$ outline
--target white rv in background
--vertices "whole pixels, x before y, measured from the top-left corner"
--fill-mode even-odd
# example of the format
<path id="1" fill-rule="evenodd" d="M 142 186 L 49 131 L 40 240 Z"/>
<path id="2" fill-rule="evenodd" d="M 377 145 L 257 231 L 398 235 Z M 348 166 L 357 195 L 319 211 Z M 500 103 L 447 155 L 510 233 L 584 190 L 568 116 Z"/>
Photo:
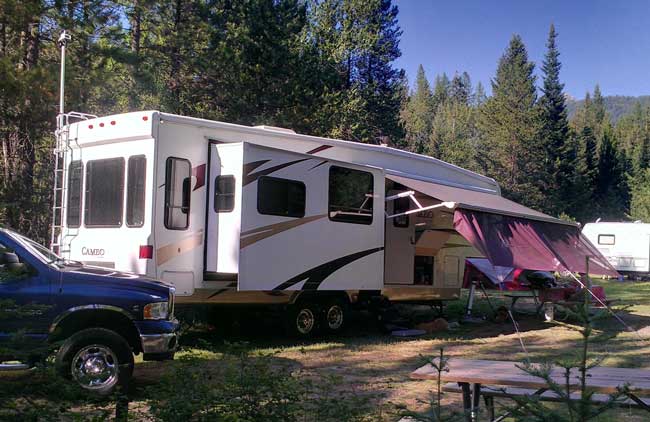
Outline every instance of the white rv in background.
<path id="1" fill-rule="evenodd" d="M 645 224 L 641 222 L 596 222 L 585 224 L 582 232 L 620 273 L 635 277 L 646 277 L 650 275 L 650 224 Z"/>
<path id="2" fill-rule="evenodd" d="M 150 111 L 145 111 L 102 117 L 68 114 L 59 136 L 52 247 L 64 257 L 104 268 L 145 274 L 174 284 L 178 303 L 213 304 L 258 304 L 287 306 L 298 334 L 307 334 L 318 324 L 333 332 L 343 326 L 345 306 L 377 298 L 393 301 L 439 301 L 459 298 L 466 258 L 483 256 L 453 229 L 454 208 L 464 199 L 476 210 L 482 201 L 512 208 L 512 214 L 544 219 L 548 217 L 501 198 L 499 186 L 494 180 L 435 159 L 386 147 L 296 134 L 292 130 L 270 127 L 250 127 Z"/>

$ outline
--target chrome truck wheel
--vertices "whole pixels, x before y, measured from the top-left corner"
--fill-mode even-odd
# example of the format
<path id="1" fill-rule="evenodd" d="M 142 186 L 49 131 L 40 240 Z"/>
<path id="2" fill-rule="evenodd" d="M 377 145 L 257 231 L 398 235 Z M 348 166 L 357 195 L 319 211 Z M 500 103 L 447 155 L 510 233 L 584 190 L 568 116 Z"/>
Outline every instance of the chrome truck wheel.
<path id="1" fill-rule="evenodd" d="M 125 386 L 130 379 L 133 371 L 134 362 L 132 350 L 128 343 L 124 338 L 114 331 L 102 328 L 90 328 L 78 332 L 67 339 L 57 353 L 56 362 L 57 368 L 62 375 L 75 381 L 80 387 L 101 395 L 109 394 L 119 385 Z"/>
<path id="2" fill-rule="evenodd" d="M 119 371 L 118 360 L 114 352 L 105 346 L 99 345 L 90 345 L 83 348 L 76 353 L 72 360 L 71 370 L 73 377 L 81 387 L 90 390 L 96 390 L 111 389 L 117 384 Z"/>

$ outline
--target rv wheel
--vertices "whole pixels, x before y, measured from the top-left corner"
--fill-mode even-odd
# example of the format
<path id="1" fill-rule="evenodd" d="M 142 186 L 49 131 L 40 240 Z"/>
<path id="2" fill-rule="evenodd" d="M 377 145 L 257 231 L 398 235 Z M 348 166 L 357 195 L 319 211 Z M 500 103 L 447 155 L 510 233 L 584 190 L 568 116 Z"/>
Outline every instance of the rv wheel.
<path id="1" fill-rule="evenodd" d="M 312 335 L 316 331 L 318 310 L 314 304 L 306 302 L 304 303 L 299 303 L 292 306 L 289 311 L 287 316 L 286 327 L 289 334 L 298 337 L 306 338 Z"/>
<path id="2" fill-rule="evenodd" d="M 327 332 L 332 333 L 337 333 L 343 330 L 346 322 L 347 314 L 347 310 L 345 304 L 340 301 L 332 301 L 327 304 L 322 314 L 323 322 L 322 320 L 322 325 Z"/>

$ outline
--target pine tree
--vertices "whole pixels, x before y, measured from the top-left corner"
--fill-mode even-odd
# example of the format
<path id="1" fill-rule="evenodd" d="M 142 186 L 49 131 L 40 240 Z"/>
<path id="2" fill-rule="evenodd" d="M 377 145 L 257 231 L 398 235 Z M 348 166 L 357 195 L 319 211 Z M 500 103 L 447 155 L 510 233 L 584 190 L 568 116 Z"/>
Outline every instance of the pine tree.
<path id="1" fill-rule="evenodd" d="M 336 67 L 339 73 L 340 86 L 331 91 L 323 115 L 335 123 L 327 135 L 365 142 L 376 143 L 388 137 L 394 141 L 403 137 L 399 120 L 399 112 L 403 98 L 404 72 L 393 67 L 393 62 L 400 56 L 399 41 L 402 32 L 397 21 L 398 8 L 388 0 L 325 0 L 315 6 L 310 35 L 318 44 L 319 48 Z"/>
<path id="2" fill-rule="evenodd" d="M 433 94 L 433 103 L 434 111 L 442 104 L 444 104 L 448 99 L 450 95 L 450 82 L 445 72 L 441 75 L 436 76 Z"/>
<path id="3" fill-rule="evenodd" d="M 577 146 L 578 152 L 576 170 L 576 187 L 573 192 L 575 196 L 576 207 L 571 214 L 584 223 L 592 220 L 596 218 L 597 212 L 595 201 L 595 190 L 598 174 L 598 164 L 596 140 L 594 133 L 590 126 L 584 126 L 581 131 L 577 136 Z"/>
<path id="4" fill-rule="evenodd" d="M 415 88 L 406 102 L 401 114 L 401 120 L 405 130 L 407 148 L 411 151 L 418 153 L 428 153 L 428 145 L 431 132 L 431 128 L 433 117 L 433 100 L 430 86 L 425 74 L 424 68 L 420 64 L 416 77 Z"/>
<path id="5" fill-rule="evenodd" d="M 569 142 L 569 130 L 565 100 L 563 92 L 564 85 L 560 81 L 559 77 L 561 66 L 559 59 L 559 53 L 556 43 L 557 34 L 554 25 L 551 24 L 547 44 L 547 51 L 542 68 L 544 77 L 542 90 L 543 94 L 540 101 L 543 128 L 542 129 L 542 137 L 546 150 L 546 171 L 551 177 L 549 184 L 549 193 L 553 202 L 552 211 L 557 215 L 567 212 L 573 200 L 572 190 L 573 178 L 570 171 L 575 164 L 575 156 L 574 147 L 565 145 Z"/>
<path id="6" fill-rule="evenodd" d="M 461 76 L 457 73 L 453 77 L 449 90 L 450 99 L 455 102 L 462 104 L 469 104 L 471 97 L 471 91 L 472 91 L 470 78 L 467 72 L 463 72 Z"/>
<path id="7" fill-rule="evenodd" d="M 479 126 L 482 133 L 487 172 L 499 182 L 504 193 L 514 200 L 530 206 L 545 209 L 548 204 L 545 200 L 544 185 L 548 178 L 544 170 L 545 149 L 539 144 L 540 120 L 535 83 L 534 64 L 528 60 L 526 49 L 519 35 L 514 35 L 499 62 L 496 75 L 492 82 L 492 90 L 493 94 L 481 108 Z"/>
<path id="8" fill-rule="evenodd" d="M 487 99 L 487 95 L 484 88 L 483 84 L 479 81 L 477 84 L 476 89 L 473 96 L 473 102 L 472 100 L 473 105 L 477 107 L 482 105 L 483 104 L 484 104 Z"/>
<path id="9" fill-rule="evenodd" d="M 628 192 L 625 178 L 622 166 L 622 160 L 613 138 L 613 133 L 611 127 L 606 127 L 603 133 L 603 137 L 600 143 L 598 158 L 598 171 L 596 179 L 594 195 L 600 217 L 610 220 L 618 220 L 624 217 L 628 208 Z"/>

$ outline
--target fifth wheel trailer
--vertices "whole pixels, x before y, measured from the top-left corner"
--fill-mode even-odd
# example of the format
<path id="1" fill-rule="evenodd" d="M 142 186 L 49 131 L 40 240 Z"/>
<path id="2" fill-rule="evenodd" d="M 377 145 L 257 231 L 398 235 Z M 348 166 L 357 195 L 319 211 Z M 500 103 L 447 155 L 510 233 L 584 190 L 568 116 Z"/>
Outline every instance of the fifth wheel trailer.
<path id="1" fill-rule="evenodd" d="M 99 117 L 76 114 L 63 116 L 64 123 L 57 140 L 57 174 L 52 247 L 64 257 L 113 270 L 128 271 L 162 279 L 175 285 L 179 303 L 283 305 L 295 313 L 298 332 L 309 332 L 318 322 L 333 331 L 341 326 L 345 306 L 377 298 L 393 301 L 439 301 L 459 298 L 466 257 L 483 257 L 490 251 L 478 249 L 455 229 L 454 213 L 463 208 L 557 225 L 565 223 L 501 197 L 498 184 L 494 180 L 433 158 L 381 146 L 297 134 L 290 130 L 271 127 L 250 127 L 150 111 Z"/>
<path id="2" fill-rule="evenodd" d="M 585 224 L 582 232 L 620 273 L 634 277 L 646 277 L 650 275 L 650 225 L 639 222 L 597 222 Z"/>

